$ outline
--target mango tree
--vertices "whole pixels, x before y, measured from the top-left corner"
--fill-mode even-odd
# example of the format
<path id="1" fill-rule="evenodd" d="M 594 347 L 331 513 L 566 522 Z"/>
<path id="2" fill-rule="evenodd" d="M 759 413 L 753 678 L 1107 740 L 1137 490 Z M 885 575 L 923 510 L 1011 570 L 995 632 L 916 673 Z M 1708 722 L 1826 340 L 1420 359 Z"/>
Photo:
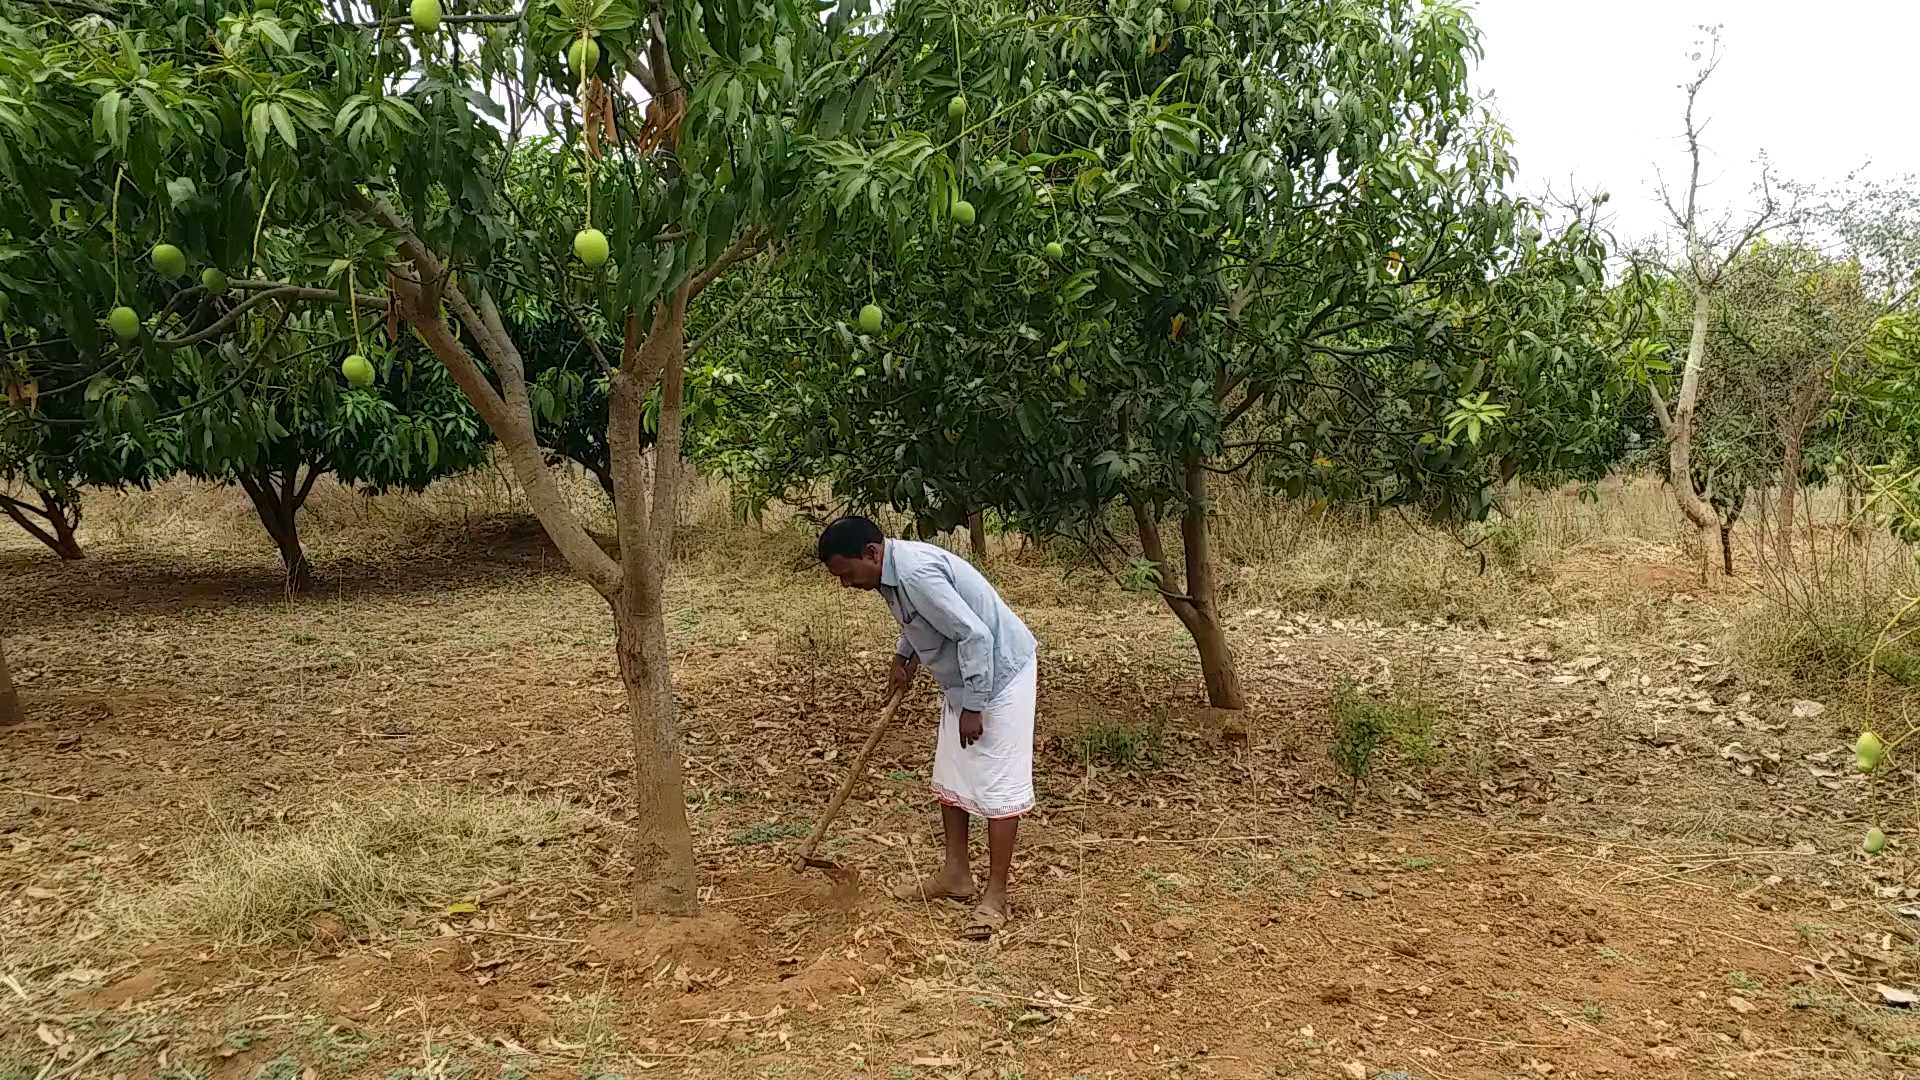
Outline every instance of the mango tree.
<path id="1" fill-rule="evenodd" d="M 941 134 L 912 151 L 926 181 L 908 194 L 881 168 L 847 180 L 834 202 L 868 214 L 789 271 L 795 302 L 739 354 L 760 407 L 741 409 L 725 467 L 770 498 L 826 476 L 843 502 L 911 511 L 924 533 L 954 528 L 985 506 L 1029 532 L 1076 535 L 1116 574 L 1155 589 L 1196 642 L 1210 703 L 1239 709 L 1245 700 L 1224 629 L 1209 521 L 1211 477 L 1249 469 L 1274 489 L 1317 502 L 1414 506 L 1441 517 L 1476 518 L 1493 506 L 1495 484 L 1519 474 L 1596 475 L 1621 452 L 1619 346 L 1630 327 L 1600 285 L 1604 248 L 1588 220 L 1544 236 L 1542 213 L 1502 194 L 1512 170 L 1503 133 L 1481 121 L 1467 83 L 1476 35 L 1459 9 L 1400 0 L 1372 6 L 1230 2 L 1188 8 L 1121 0 L 1093 12 L 1037 17 L 1011 4 L 915 9 L 945 27 L 916 63 L 935 92 L 912 102 L 916 125 Z M 910 233 L 878 211 L 917 194 L 940 229 Z"/>
<path id="2" fill-rule="evenodd" d="M 0 491 L 0 512 L 62 559 L 77 560 L 84 556 L 76 534 L 81 520 L 81 493 L 85 487 L 146 488 L 177 470 L 177 432 L 168 425 L 142 425 L 136 433 L 101 430 L 87 418 L 92 409 L 84 400 L 85 380 L 62 387 L 56 369 L 37 363 L 35 375 L 16 367 L 6 404 L 0 407 L 0 481 L 15 486 L 16 491 Z M 43 379 L 50 393 L 40 394 Z"/>
<path id="3" fill-rule="evenodd" d="M 482 464 L 488 447 L 478 419 L 441 364 L 431 357 L 387 348 L 376 335 L 363 332 L 358 339 L 298 315 L 294 322 L 312 324 L 248 342 L 228 342 L 226 355 L 209 364 L 201 353 L 181 351 L 147 369 L 157 396 L 180 411 L 180 468 L 198 478 L 236 483 L 244 490 L 280 555 L 291 593 L 307 591 L 312 570 L 299 538 L 298 515 L 318 480 L 331 473 L 340 483 L 375 494 L 388 490 L 420 491 L 433 481 Z M 223 370 L 244 370 L 249 364 L 272 377 L 268 384 L 243 383 L 222 397 L 216 393 Z M 341 371 L 349 356 L 360 356 L 369 369 L 363 385 L 343 385 Z"/>
<path id="4" fill-rule="evenodd" d="M 495 438 L 558 552 L 611 608 L 634 745 L 636 909 L 686 912 L 697 898 L 663 616 L 679 481 L 689 316 L 714 284 L 773 247 L 804 247 L 833 216 L 821 192 L 837 190 L 864 147 L 909 141 L 894 102 L 927 78 L 912 67 L 928 48 L 910 5 L 873 18 L 860 0 L 831 7 L 786 3 L 595 0 L 480 1 L 409 18 L 388 3 L 356 8 L 350 24 L 313 0 L 286 0 L 268 11 L 228 0 L 155 0 L 98 14 L 57 13 L 19 26 L 0 48 L 0 124 L 5 126 L 0 226 L 44 248 L 49 265 L 33 291 L 47 301 L 67 278 L 74 333 L 96 339 L 105 331 L 133 342 L 180 334 L 153 280 L 118 272 L 126 256 L 168 243 L 210 266 L 253 268 L 263 230 L 285 238 L 276 274 L 232 280 L 254 303 L 385 309 L 437 358 Z M 608 381 L 608 468 L 616 496 L 618 554 L 608 555 L 569 508 L 540 448 L 525 362 L 503 315 L 525 291 L 567 312 L 592 311 L 616 332 L 617 350 L 586 337 L 597 373 Z M 516 138 L 537 125 L 570 135 L 550 166 L 581 173 L 584 198 L 562 216 L 516 205 L 501 184 Z M 184 228 L 168 202 L 177 179 L 214 198 L 195 230 Z M 657 443 L 649 472 L 640 437 L 650 398 L 657 401 Z M 64 253 L 85 245 L 99 271 L 78 270 Z M 49 220 L 77 225 L 46 242 Z M 106 376 L 131 380 L 135 364 Z"/>

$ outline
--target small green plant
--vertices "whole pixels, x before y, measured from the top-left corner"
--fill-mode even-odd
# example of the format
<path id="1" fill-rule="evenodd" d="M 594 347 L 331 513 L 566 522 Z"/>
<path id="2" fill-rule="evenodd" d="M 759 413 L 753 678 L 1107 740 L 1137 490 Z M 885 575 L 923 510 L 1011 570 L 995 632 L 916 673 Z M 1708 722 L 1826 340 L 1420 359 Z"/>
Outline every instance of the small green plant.
<path id="1" fill-rule="evenodd" d="M 1489 519 L 1480 529 L 1481 539 L 1496 565 L 1509 570 L 1524 569 L 1527 563 L 1527 549 L 1535 538 L 1538 520 L 1531 516 L 1509 516 L 1501 515 Z"/>
<path id="2" fill-rule="evenodd" d="M 1358 687 L 1350 683 L 1342 683 L 1336 691 L 1334 706 L 1334 740 L 1330 752 L 1333 763 L 1349 783 L 1349 803 L 1354 801 L 1360 787 L 1371 774 L 1374 756 L 1386 732 L 1387 719 L 1384 710 L 1366 697 Z"/>
<path id="3" fill-rule="evenodd" d="M 1145 725 L 1112 719 L 1097 724 L 1082 737 L 1080 744 L 1082 760 L 1087 764 L 1099 763 L 1127 767 L 1157 759 L 1163 748 L 1167 723 L 1167 714 L 1165 708 L 1156 708 Z"/>
<path id="4" fill-rule="evenodd" d="M 1406 760 L 1422 766 L 1429 765 L 1438 753 L 1438 710 L 1425 696 L 1417 693 L 1398 694 L 1386 701 L 1375 700 L 1354 683 L 1344 682 L 1336 690 L 1333 713 L 1335 737 L 1329 753 L 1335 766 L 1349 782 L 1349 803 L 1353 801 L 1372 773 L 1377 755 L 1383 745 L 1392 745 Z"/>
<path id="5" fill-rule="evenodd" d="M 305 1028 L 303 1035 L 309 1045 L 331 1065 L 340 1072 L 352 1072 L 364 1062 L 374 1045 L 372 1040 L 361 1037 L 346 1027 L 315 1022 Z"/>
<path id="6" fill-rule="evenodd" d="M 736 832 L 732 838 L 732 843 L 736 846 L 756 846 L 774 843 L 786 839 L 804 836 L 809 828 L 803 823 L 760 822 Z"/>

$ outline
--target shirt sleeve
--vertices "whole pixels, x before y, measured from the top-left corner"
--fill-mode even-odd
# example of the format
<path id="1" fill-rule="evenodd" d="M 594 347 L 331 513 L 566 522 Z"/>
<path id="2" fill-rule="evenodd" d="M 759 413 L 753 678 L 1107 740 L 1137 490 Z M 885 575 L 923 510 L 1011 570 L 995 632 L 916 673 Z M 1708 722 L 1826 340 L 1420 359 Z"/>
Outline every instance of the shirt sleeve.
<path id="1" fill-rule="evenodd" d="M 900 657 L 911 658 L 917 656 L 903 630 L 897 641 L 895 655 Z"/>
<path id="2" fill-rule="evenodd" d="M 990 630 L 964 601 L 943 573 L 935 568 L 913 574 L 901 584 L 908 591 L 914 607 L 930 626 L 947 639 L 956 643 L 961 678 L 960 705 L 964 710 L 983 711 L 991 698 L 993 644 Z"/>

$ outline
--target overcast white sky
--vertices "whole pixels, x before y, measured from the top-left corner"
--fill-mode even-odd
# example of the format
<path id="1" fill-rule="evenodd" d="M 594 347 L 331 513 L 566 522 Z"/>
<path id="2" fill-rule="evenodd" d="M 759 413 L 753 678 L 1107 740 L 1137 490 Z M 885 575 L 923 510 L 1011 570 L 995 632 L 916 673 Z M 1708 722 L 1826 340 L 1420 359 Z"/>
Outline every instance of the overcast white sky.
<path id="1" fill-rule="evenodd" d="M 1532 195 L 1551 183 L 1556 189 L 1608 190 L 1620 239 L 1635 240 L 1661 230 L 1664 218 L 1656 194 L 1656 168 L 1672 179 L 1683 174 L 1681 82 L 1693 72 L 1687 54 L 1701 23 L 1722 23 L 1723 64 L 1703 95 L 1711 206 L 1747 201 L 1758 154 L 1764 149 L 1783 177 L 1808 183 L 1837 181 L 1861 166 L 1882 180 L 1920 171 L 1920 140 L 1906 121 L 1915 92 L 1914 43 L 1920 40 L 1920 0 L 1478 0 L 1471 0 L 1486 52 L 1476 78 L 1514 134 L 1523 190 Z"/>

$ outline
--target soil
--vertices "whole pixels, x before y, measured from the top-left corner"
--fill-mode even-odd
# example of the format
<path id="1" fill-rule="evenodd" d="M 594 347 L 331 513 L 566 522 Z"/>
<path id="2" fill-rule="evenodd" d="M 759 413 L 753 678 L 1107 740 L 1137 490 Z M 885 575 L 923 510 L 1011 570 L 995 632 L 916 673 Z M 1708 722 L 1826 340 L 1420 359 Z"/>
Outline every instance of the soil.
<path id="1" fill-rule="evenodd" d="M 0 543 L 8 655 L 25 698 L 26 721 L 0 733 L 0 1077 L 338 1077 L 1356 1077 L 1483 1078 L 1920 1076 L 1920 895 L 1902 835 L 1877 859 L 1860 854 L 1867 788 L 1849 766 L 1854 713 L 1733 661 L 1716 643 L 1717 607 L 1675 598 L 1686 564 L 1639 549 L 1612 565 L 1544 575 L 1552 602 L 1502 625 L 1346 618 L 1248 607 L 1230 613 L 1230 629 L 1252 707 L 1242 717 L 1206 710 L 1192 650 L 1164 609 L 1004 554 L 991 571 L 1044 640 L 1037 811 L 1025 822 L 1014 872 L 1015 921 L 993 942 L 959 941 L 963 906 L 894 903 L 883 886 L 925 872 L 938 856 L 937 818 L 927 793 L 932 691 L 907 706 L 822 852 L 861 874 L 857 893 L 789 862 L 879 707 L 891 634 L 882 605 L 779 557 L 683 559 L 670 618 L 704 909 L 693 920 L 632 917 L 624 850 L 625 724 L 605 608 L 516 521 L 376 555 L 318 552 L 316 594 L 289 604 L 271 557 L 95 540 L 85 562 L 66 564 L 11 538 Z M 423 906 L 391 925 L 354 926 L 318 903 L 295 947 L 144 938 L 127 905 L 176 880 L 216 822 L 269 838 L 327 810 L 421 791 L 559 799 L 609 824 L 571 839 L 577 870 L 498 882 L 470 913 Z M 1386 745 L 1357 790 L 1330 764 L 1336 686 L 1431 703 L 1433 730 Z M 1669 599 L 1632 598 L 1635 632 L 1622 638 L 1606 607 L 1628 580 Z"/>

